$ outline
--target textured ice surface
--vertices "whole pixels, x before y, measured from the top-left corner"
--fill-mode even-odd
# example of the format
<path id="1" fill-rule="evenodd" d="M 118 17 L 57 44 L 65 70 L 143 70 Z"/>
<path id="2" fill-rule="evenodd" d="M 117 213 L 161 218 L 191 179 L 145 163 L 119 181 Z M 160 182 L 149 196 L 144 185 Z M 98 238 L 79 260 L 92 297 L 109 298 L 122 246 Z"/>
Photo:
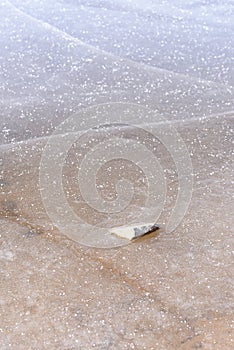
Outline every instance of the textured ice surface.
<path id="1" fill-rule="evenodd" d="M 0 111 L 0 171 L 0 349 L 34 349 L 153 349 L 233 349 L 233 329 L 233 121 L 234 117 L 233 68 L 233 3 L 229 1 L 125 1 L 121 0 L 111 1 L 19 1 L 3 1 L 0 5 L 0 86 L 1 92 Z M 128 140 L 136 139 L 146 144 L 159 161 L 165 174 L 167 193 L 164 209 L 157 221 L 162 229 L 159 234 L 120 248 L 106 250 L 89 248 L 69 239 L 58 230 L 48 216 L 40 196 L 39 174 L 41 155 L 51 133 L 60 122 L 85 107 L 106 102 L 131 102 L 141 104 L 159 112 L 169 121 L 163 125 L 165 134 L 173 125 L 181 135 L 187 147 L 192 161 L 194 174 L 193 194 L 189 209 L 181 223 L 174 232 L 166 233 L 165 226 L 175 203 L 178 186 L 177 170 L 168 151 L 141 128 L 148 123 L 142 115 L 139 131 L 129 127 L 118 129 L 118 135 Z M 88 224 L 96 226 L 104 224 L 108 227 L 126 225 L 143 211 L 147 182 L 138 166 L 118 160 L 105 164 L 97 175 L 97 188 L 102 197 L 112 200 L 116 197 L 115 185 L 122 177 L 134 183 L 134 196 L 128 210 L 111 216 L 97 211 L 84 202 L 77 180 L 77 171 L 83 158 L 91 148 L 112 137 L 115 131 L 94 130 L 83 135 L 68 153 L 64 166 L 62 179 L 67 202 Z M 95 242 L 95 233 L 84 223 L 79 226 L 79 235 L 91 235 Z M 157 115 L 151 129 L 158 131 Z M 55 196 L 55 206 L 60 208 Z M 66 217 L 66 212 L 61 212 L 61 217 Z"/>

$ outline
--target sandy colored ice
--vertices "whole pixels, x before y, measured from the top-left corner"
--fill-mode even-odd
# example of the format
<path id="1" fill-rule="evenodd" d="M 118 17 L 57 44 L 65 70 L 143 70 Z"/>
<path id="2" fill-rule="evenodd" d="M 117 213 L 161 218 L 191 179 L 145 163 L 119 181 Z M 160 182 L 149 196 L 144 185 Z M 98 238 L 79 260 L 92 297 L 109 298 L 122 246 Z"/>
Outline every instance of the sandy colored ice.
<path id="1" fill-rule="evenodd" d="M 0 338 L 0 350 L 120 350 L 124 349 L 151 350 L 232 350 L 234 341 L 233 276 L 233 155 L 234 85 L 233 64 L 234 30 L 232 20 L 232 2 L 182 1 L 98 1 L 23 1 L 13 0 L 0 3 L 0 86 L 1 90 L 0 113 Z M 98 210 L 84 202 L 77 175 L 83 159 L 88 152 L 107 139 L 114 142 L 116 135 L 130 143 L 133 139 L 145 145 L 161 166 L 167 192 L 161 215 L 156 219 L 161 230 L 118 248 L 102 249 L 95 247 L 95 229 L 104 222 L 107 233 L 109 228 L 128 224 L 133 219 L 137 221 L 148 195 L 146 176 L 135 163 L 121 159 L 104 162 L 96 175 L 96 188 L 100 196 L 108 201 L 115 201 L 117 194 L 116 185 L 122 177 L 134 185 L 134 195 L 127 209 L 113 214 Z M 152 133 L 147 132 L 147 115 L 141 114 L 138 124 L 88 130 L 70 147 L 63 165 L 62 182 L 67 204 L 82 220 L 74 227 L 72 222 L 63 230 L 58 229 L 58 219 L 53 221 L 42 199 L 40 177 L 42 155 L 57 126 L 75 113 L 78 117 L 85 107 L 108 103 L 131 103 L 151 109 L 155 115 L 152 125 Z M 193 170 L 193 191 L 188 210 L 174 232 L 166 232 L 166 226 L 178 195 L 178 170 L 168 148 L 152 135 L 159 129 L 166 133 L 174 127 L 186 145 Z M 62 202 L 53 187 L 46 190 L 53 207 L 59 210 Z M 109 117 L 109 124 L 116 123 L 116 113 Z M 99 115 L 88 116 L 95 119 L 99 128 Z M 155 177 L 156 192 L 162 190 Z M 66 218 L 66 211 L 60 210 L 60 218 Z M 68 233 L 73 228 L 72 240 Z M 165 119 L 159 122 L 159 116 Z"/>

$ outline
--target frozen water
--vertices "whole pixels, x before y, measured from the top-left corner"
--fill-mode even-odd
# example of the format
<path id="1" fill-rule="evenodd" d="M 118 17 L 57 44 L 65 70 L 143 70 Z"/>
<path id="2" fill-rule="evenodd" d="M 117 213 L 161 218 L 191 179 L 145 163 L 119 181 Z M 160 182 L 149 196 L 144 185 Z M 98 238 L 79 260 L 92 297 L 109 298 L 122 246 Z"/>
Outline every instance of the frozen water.
<path id="1" fill-rule="evenodd" d="M 13 0 L 0 3 L 0 88 L 1 94 L 0 153 L 0 349 L 7 349 L 174 349 L 233 349 L 233 326 L 233 156 L 234 81 L 233 68 L 234 46 L 234 6 L 232 1 L 112 0 L 27 1 Z M 164 204 L 156 223 L 162 228 L 157 236 L 147 236 L 134 243 L 111 249 L 94 248 L 122 245 L 106 236 L 97 244 L 100 227 L 108 228 L 128 224 L 147 214 L 154 215 L 158 209 L 153 205 L 145 211 L 145 202 L 149 197 L 148 188 L 153 182 L 156 193 L 151 203 Z M 166 226 L 176 203 L 176 199 L 183 183 L 193 187 L 192 198 L 179 197 L 181 206 L 187 199 L 190 205 L 179 226 L 173 232 L 167 232 Z M 58 152 L 56 156 L 52 153 L 46 174 L 53 180 L 50 187 L 43 188 L 40 179 L 44 151 L 49 140 Z M 119 105 L 132 103 L 154 110 L 152 116 L 139 107 L 138 122 L 124 123 L 130 114 L 126 108 L 119 114 Z M 122 211 L 115 210 L 115 204 L 98 211 L 99 197 L 110 204 L 127 194 L 129 206 Z M 105 103 L 116 103 L 112 109 L 82 112 L 83 108 Z M 92 195 L 85 197 L 84 191 L 95 167 L 97 171 Z M 120 158 L 111 160 L 113 149 L 122 146 L 122 155 L 132 154 L 134 162 Z M 180 165 L 187 164 L 184 143 L 192 163 L 194 182 Z M 172 134 L 181 136 L 183 142 L 163 144 Z M 65 124 L 55 129 L 72 115 L 78 116 L 71 125 Z M 86 164 L 83 174 L 84 187 L 80 187 L 79 170 Z M 49 206 L 44 203 L 40 194 L 49 195 Z M 142 143 L 148 152 L 144 160 L 141 155 Z M 79 226 L 73 220 L 73 214 L 81 218 Z M 63 148 L 70 142 L 71 147 L 64 153 Z M 150 173 L 155 168 L 158 175 L 160 179 Z M 62 160 L 64 165 L 60 175 L 59 165 Z M 83 112 L 87 120 L 79 119 Z M 98 169 L 98 155 L 102 164 Z M 158 199 L 165 195 L 164 203 Z M 148 156 L 150 151 L 155 163 Z M 131 111 L 138 109 L 132 105 Z M 60 190 L 62 184 L 63 198 Z"/>

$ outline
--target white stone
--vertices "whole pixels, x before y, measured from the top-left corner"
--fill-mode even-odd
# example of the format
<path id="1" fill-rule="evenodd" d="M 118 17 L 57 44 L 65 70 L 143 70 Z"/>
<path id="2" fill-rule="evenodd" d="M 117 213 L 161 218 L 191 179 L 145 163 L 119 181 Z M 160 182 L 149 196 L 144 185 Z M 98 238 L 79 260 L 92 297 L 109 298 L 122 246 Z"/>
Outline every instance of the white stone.
<path id="1" fill-rule="evenodd" d="M 137 238 L 141 237 L 146 234 L 150 233 L 159 229 L 159 227 L 157 224 L 153 223 L 140 223 L 132 225 L 116 227 L 109 229 L 110 234 L 114 234 L 122 238 L 127 238 L 125 239 L 133 240 Z"/>

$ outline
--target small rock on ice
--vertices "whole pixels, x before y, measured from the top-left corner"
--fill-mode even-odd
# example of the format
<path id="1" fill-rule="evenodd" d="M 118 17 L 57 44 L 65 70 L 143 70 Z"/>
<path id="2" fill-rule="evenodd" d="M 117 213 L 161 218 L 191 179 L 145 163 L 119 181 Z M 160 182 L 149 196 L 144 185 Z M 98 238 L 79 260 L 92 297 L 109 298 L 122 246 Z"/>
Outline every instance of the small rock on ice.
<path id="1" fill-rule="evenodd" d="M 159 229 L 159 226 L 157 224 L 153 223 L 144 223 L 140 224 L 136 224 L 128 226 L 124 226 L 116 227 L 109 229 L 109 232 L 118 236 L 122 238 L 127 238 L 125 239 L 133 240 L 147 234 L 157 230 Z"/>

